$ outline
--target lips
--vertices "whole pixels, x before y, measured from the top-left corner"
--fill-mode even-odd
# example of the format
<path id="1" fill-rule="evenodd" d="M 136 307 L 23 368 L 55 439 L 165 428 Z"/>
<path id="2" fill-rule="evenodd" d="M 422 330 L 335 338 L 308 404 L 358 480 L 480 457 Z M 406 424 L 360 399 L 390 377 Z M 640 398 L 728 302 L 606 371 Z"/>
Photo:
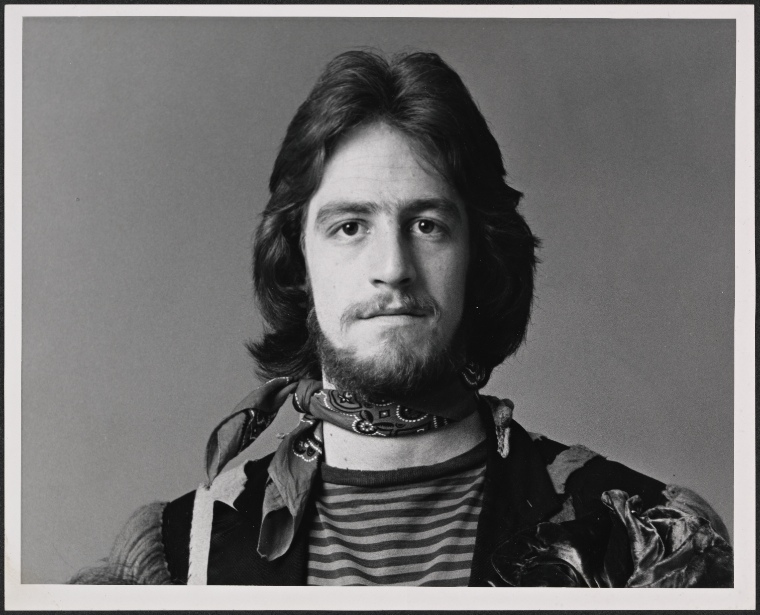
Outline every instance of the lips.
<path id="1" fill-rule="evenodd" d="M 391 317 L 399 317 L 399 323 L 406 319 L 413 323 L 414 319 L 425 318 L 437 319 L 440 313 L 436 303 L 429 297 L 417 297 L 404 294 L 399 296 L 380 296 L 364 301 L 358 302 L 350 306 L 341 317 L 341 327 L 347 327 L 354 322 L 371 320 L 375 318 Z M 388 322 L 393 322 L 392 318 Z"/>
<path id="2" fill-rule="evenodd" d="M 389 316 L 403 316 L 422 317 L 427 314 L 421 310 L 410 310 L 409 308 L 400 307 L 396 308 L 386 308 L 379 310 L 373 311 L 362 317 L 368 319 L 376 317 Z"/>

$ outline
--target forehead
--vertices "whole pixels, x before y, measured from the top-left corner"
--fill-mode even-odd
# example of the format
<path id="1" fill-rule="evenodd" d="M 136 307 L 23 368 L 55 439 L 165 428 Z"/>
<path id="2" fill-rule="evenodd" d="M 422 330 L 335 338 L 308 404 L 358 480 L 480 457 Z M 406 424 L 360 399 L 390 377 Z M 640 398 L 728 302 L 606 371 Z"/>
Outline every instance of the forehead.
<path id="1" fill-rule="evenodd" d="M 346 136 L 340 143 L 326 165 L 320 186 L 310 201 L 307 219 L 313 221 L 321 208 L 335 202 L 356 202 L 373 203 L 386 210 L 400 210 L 406 205 L 416 202 L 441 200 L 450 201 L 456 205 L 464 221 L 466 213 L 463 202 L 453 187 L 418 154 L 408 137 L 385 124 L 374 124 L 358 129 Z"/>

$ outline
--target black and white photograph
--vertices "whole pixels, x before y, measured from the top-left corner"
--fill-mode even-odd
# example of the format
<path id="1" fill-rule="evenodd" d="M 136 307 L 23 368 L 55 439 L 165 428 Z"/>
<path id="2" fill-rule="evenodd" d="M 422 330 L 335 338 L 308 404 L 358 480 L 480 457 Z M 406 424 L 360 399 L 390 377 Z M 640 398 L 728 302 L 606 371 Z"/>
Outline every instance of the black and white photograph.
<path id="1" fill-rule="evenodd" d="M 176 608 L 158 597 L 178 597 L 183 608 L 525 608 L 601 605 L 593 588 L 613 588 L 604 605 L 649 608 L 751 608 L 755 605 L 754 366 L 754 97 L 753 7 L 590 7 L 378 7 L 129 7 L 18 7 L 6 12 L 6 275 L 5 279 L 6 587 L 8 608 Z M 225 586 L 146 590 L 133 586 Z"/>

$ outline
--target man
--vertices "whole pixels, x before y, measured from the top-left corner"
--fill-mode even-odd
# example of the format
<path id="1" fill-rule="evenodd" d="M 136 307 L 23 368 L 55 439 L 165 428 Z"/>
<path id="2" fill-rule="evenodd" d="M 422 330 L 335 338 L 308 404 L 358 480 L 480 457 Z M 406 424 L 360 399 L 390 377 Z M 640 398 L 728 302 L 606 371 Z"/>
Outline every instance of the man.
<path id="1" fill-rule="evenodd" d="M 252 392 L 213 432 L 206 451 L 208 479 L 200 488 L 168 504 L 156 503 L 138 510 L 117 540 L 106 566 L 81 572 L 74 582 L 326 585 L 370 584 L 476 586 L 731 586 L 732 562 L 727 529 L 711 508 L 695 493 L 651 479 L 579 446 L 569 447 L 527 432 L 512 418 L 512 402 L 478 395 L 493 370 L 524 341 L 533 295 L 536 239 L 517 210 L 520 194 L 507 185 L 499 147 L 459 76 L 435 54 L 413 53 L 387 59 L 365 51 L 343 53 L 330 63 L 290 124 L 270 180 L 271 197 L 256 235 L 253 279 L 267 328 L 263 339 L 249 347 L 267 383 Z M 224 466 L 255 440 L 289 398 L 302 419 L 272 455 L 222 473 Z"/>

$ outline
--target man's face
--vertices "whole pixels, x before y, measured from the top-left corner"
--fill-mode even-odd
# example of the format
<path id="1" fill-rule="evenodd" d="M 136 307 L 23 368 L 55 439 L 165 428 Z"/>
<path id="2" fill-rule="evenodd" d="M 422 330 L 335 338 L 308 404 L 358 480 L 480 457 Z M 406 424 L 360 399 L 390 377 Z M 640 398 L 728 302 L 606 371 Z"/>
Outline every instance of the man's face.
<path id="1" fill-rule="evenodd" d="M 465 206 L 455 190 L 414 152 L 406 136 L 382 123 L 361 127 L 343 139 L 327 164 L 321 184 L 309 203 L 303 238 L 304 252 L 317 321 L 326 342 L 337 354 L 350 357 L 353 368 L 381 379 L 402 368 L 420 369 L 450 349 L 462 320 L 469 253 L 468 221 Z"/>

